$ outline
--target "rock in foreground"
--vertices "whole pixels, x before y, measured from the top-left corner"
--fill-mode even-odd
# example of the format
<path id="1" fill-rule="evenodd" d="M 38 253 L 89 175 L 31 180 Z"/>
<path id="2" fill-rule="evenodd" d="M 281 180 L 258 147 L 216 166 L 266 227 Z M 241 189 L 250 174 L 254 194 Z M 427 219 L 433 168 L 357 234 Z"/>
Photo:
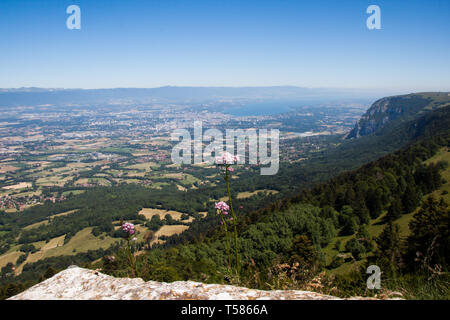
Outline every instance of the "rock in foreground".
<path id="1" fill-rule="evenodd" d="M 169 283 L 150 281 L 146 282 L 139 278 L 117 278 L 100 273 L 93 270 L 85 269 L 73 266 L 9 299 L 13 300 L 129 300 L 181 300 L 185 299 L 204 300 L 253 300 L 257 299 L 270 300 L 334 300 L 338 298 L 332 296 L 306 291 L 289 290 L 265 291 L 227 285 L 210 284 L 188 281 L 180 281 Z"/>

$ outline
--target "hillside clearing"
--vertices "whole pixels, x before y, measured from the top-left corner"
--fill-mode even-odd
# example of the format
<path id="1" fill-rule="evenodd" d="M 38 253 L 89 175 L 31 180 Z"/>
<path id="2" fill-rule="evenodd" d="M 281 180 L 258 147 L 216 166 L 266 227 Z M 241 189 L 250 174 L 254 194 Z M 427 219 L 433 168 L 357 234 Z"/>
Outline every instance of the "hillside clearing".
<path id="1" fill-rule="evenodd" d="M 177 220 L 181 220 L 181 217 L 183 213 L 177 211 L 148 208 L 144 208 L 138 213 L 146 217 L 146 219 L 151 220 L 151 218 L 155 215 L 159 215 L 160 219 L 164 219 L 165 215 L 169 214 L 173 219 Z"/>

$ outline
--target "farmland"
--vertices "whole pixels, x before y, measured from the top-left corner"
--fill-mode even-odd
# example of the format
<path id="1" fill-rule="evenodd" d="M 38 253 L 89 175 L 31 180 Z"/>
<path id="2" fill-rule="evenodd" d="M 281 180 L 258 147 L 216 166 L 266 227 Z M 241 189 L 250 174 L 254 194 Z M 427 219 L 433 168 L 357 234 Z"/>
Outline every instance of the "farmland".
<path id="1" fill-rule="evenodd" d="M 125 239 L 120 229 L 120 219 L 135 224 L 137 254 L 155 247 L 170 245 L 175 238 L 195 239 L 206 225 L 214 226 L 220 224 L 213 205 L 216 198 L 227 200 L 224 182 L 217 167 L 211 163 L 187 164 L 172 163 L 171 150 L 176 143 L 170 139 L 174 129 L 191 127 L 194 120 L 203 122 L 205 126 L 222 129 L 235 126 L 238 119 L 239 127 L 255 129 L 289 124 L 281 134 L 281 161 L 295 163 L 300 154 L 302 158 L 338 144 L 337 137 L 322 135 L 301 138 L 295 131 L 321 130 L 324 121 L 333 126 L 326 130 L 337 134 L 350 127 L 363 109 L 362 105 L 346 108 L 339 119 L 333 116 L 336 112 L 317 112 L 312 108 L 307 124 L 292 125 L 291 117 L 287 120 L 281 116 L 232 117 L 216 110 L 198 113 L 193 106 L 170 106 L 170 114 L 166 105 L 131 106 L 130 105 L 66 106 L 62 109 L 47 105 L 0 109 L 0 115 L 9 121 L 0 124 L 0 269 L 11 264 L 16 275 L 25 274 L 36 265 L 80 257 L 86 261 L 98 260 L 109 250 L 116 250 Z M 259 166 L 244 164 L 232 175 L 233 184 L 240 188 L 232 191 L 238 214 L 269 202 L 282 193 L 275 182 L 269 186 L 265 180 L 242 180 L 259 172 Z M 300 112 L 296 117 L 304 118 L 304 112 Z"/>

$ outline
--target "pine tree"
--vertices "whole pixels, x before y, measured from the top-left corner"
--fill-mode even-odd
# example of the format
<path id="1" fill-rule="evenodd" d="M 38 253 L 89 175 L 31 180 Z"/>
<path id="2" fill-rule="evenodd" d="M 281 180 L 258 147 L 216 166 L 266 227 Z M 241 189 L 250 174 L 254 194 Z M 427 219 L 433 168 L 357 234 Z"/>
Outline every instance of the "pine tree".
<path id="1" fill-rule="evenodd" d="M 316 261 L 317 257 L 317 253 L 310 240 L 306 235 L 298 235 L 294 240 L 291 247 L 290 252 L 291 257 L 290 258 L 290 262 L 293 263 L 298 262 L 302 268 L 307 268 L 313 265 Z"/>
<path id="2" fill-rule="evenodd" d="M 419 260 L 429 266 L 440 264 L 446 265 L 450 256 L 450 235 L 449 231 L 450 223 L 450 210 L 447 203 L 441 198 L 439 202 L 434 197 L 430 196 L 425 201 L 420 209 L 414 216 L 409 225 L 411 233 L 408 239 L 408 253 L 409 261 L 412 265 L 414 260 Z"/>
<path id="3" fill-rule="evenodd" d="M 401 217 L 403 208 L 402 207 L 402 202 L 400 198 L 394 198 L 391 202 L 390 207 L 389 205 L 388 211 L 386 215 L 386 220 L 389 221 L 393 221 Z"/>
<path id="4" fill-rule="evenodd" d="M 402 199 L 402 204 L 405 213 L 409 213 L 415 210 L 420 204 L 420 203 L 422 196 L 421 191 L 420 193 L 414 183 L 409 183 L 406 188 L 405 192 Z"/>
<path id="5" fill-rule="evenodd" d="M 370 189 L 366 197 L 366 203 L 370 213 L 370 218 L 375 219 L 381 214 L 383 206 L 382 201 L 382 194 L 381 190 L 377 189 L 376 190 L 372 189 Z"/>
<path id="6" fill-rule="evenodd" d="M 387 225 L 376 239 L 377 248 L 374 255 L 376 263 L 381 269 L 384 273 L 391 275 L 396 274 L 402 265 L 401 252 L 400 248 L 401 242 L 399 230 L 399 226 L 391 221 L 389 221 Z"/>

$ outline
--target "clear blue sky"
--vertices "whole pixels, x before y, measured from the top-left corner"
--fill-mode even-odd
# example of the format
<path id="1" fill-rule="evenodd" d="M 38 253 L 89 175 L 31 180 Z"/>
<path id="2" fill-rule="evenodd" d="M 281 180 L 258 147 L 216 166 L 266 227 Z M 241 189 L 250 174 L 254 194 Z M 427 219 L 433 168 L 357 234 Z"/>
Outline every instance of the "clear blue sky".
<path id="1" fill-rule="evenodd" d="M 356 0 L 352 1 L 340 0 L 272 0 L 211 1 L 143 0 L 0 0 L 0 88 L 28 86 L 71 88 L 152 87 L 168 85 L 191 86 L 245 86 L 290 85 L 318 87 L 396 89 L 401 91 L 450 90 L 450 0 L 417 1 L 413 0 Z M 368 30 L 366 26 L 366 9 L 371 3 L 381 7 L 382 30 Z M 81 30 L 67 30 L 66 25 L 66 7 L 75 3 L 81 7 Z"/>

